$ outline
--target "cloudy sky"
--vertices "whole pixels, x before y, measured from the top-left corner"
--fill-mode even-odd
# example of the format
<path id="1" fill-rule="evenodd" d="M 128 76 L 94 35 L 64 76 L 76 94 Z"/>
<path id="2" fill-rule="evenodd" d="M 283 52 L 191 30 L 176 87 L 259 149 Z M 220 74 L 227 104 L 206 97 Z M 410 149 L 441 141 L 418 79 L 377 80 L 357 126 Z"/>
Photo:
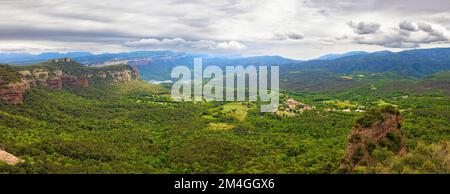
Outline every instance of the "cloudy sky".
<path id="1" fill-rule="evenodd" d="M 0 52 L 31 52 L 36 53 L 50 51 L 88 51 L 96 53 L 141 50 L 171 50 L 197 53 L 255 55 L 278 55 L 299 59 L 311 59 L 327 53 L 340 53 L 356 50 L 372 51 L 381 50 L 399 50 L 415 48 L 450 47 L 450 0 L 281 0 L 277 1 L 269 0 L 158 0 L 11 0 L 0 0 Z"/>

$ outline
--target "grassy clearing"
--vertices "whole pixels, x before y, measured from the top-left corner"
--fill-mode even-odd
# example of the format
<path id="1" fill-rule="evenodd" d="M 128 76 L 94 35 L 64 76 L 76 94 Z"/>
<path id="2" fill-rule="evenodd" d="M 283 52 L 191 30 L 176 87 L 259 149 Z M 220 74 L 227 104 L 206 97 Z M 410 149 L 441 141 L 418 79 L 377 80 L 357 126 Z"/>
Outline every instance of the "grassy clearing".
<path id="1" fill-rule="evenodd" d="M 334 105 L 338 108 L 341 109 L 345 109 L 349 108 L 353 109 L 358 107 L 358 105 L 353 104 L 349 101 L 347 100 L 343 101 L 335 100 L 326 100 L 328 101 L 323 101 L 323 103 L 328 104 Z"/>
<path id="2" fill-rule="evenodd" d="M 244 105 L 241 103 L 227 103 L 229 104 L 225 104 L 223 107 L 222 113 L 227 114 L 239 120 L 239 121 L 243 121 L 247 115 L 247 112 L 248 108 Z"/>
<path id="3" fill-rule="evenodd" d="M 229 130 L 235 127 L 234 125 L 225 123 L 209 123 L 207 129 L 212 130 L 222 131 L 223 130 Z"/>

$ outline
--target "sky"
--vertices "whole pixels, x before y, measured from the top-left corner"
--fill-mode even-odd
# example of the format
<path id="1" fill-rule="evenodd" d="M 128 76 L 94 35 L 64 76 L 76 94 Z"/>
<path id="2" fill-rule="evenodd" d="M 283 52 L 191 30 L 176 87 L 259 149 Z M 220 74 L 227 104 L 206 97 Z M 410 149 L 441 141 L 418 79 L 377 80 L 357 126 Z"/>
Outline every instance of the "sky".
<path id="1" fill-rule="evenodd" d="M 423 48 L 450 47 L 450 0 L 276 0 L 158 0 L 0 0 L 0 52 L 29 52 L 33 53 L 52 52 L 87 51 L 95 53 L 114 52 L 123 52 L 141 50 L 170 50 L 184 52 L 208 54 L 253 56 L 258 55 L 277 55 L 297 59 L 310 59 L 331 53 L 342 53 L 350 51 L 374 51 L 385 50 L 398 51 L 406 49 Z"/>

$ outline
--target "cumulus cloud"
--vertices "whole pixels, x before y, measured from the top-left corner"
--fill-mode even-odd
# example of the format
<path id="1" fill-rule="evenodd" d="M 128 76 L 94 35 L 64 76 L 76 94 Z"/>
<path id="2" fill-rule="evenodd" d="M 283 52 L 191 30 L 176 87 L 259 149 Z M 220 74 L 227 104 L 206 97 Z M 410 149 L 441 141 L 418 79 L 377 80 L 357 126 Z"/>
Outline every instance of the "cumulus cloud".
<path id="1" fill-rule="evenodd" d="M 433 39 L 435 41 L 442 41 L 447 40 L 447 39 L 442 32 L 438 31 L 434 29 L 433 28 L 430 24 L 423 23 L 419 23 L 418 26 L 419 29 L 423 31 L 428 33 Z"/>
<path id="2" fill-rule="evenodd" d="M 159 39 L 148 38 L 150 39 L 142 39 L 135 41 L 126 41 L 124 45 L 137 47 L 144 46 L 170 46 L 183 45 L 187 43 L 184 39 L 180 38 L 166 39 L 159 40 Z"/>
<path id="3" fill-rule="evenodd" d="M 205 40 L 189 41 L 182 38 L 167 38 L 161 39 L 150 38 L 146 39 L 142 39 L 133 41 L 128 41 L 124 44 L 129 47 L 144 48 L 156 48 L 173 49 L 175 50 L 180 49 L 184 49 L 188 50 L 191 48 L 203 49 L 216 50 L 216 49 L 223 50 L 241 50 L 246 48 L 246 45 L 237 41 L 224 41 L 222 42 L 210 40 Z"/>
<path id="4" fill-rule="evenodd" d="M 363 22 L 355 23 L 352 21 L 348 22 L 348 24 L 351 28 L 352 28 L 355 33 L 360 34 L 373 34 L 377 32 L 380 28 L 381 24 L 377 23 L 367 23 Z"/>
<path id="5" fill-rule="evenodd" d="M 443 42 L 448 42 L 449 40 L 443 33 L 436 30 L 429 24 L 425 23 L 418 23 L 417 28 L 410 22 L 404 22 L 399 23 L 399 27 L 395 28 L 391 31 L 377 34 L 374 34 L 370 36 L 358 36 L 354 37 L 354 41 L 360 44 L 377 45 L 392 48 L 414 48 L 418 47 L 422 44 L 436 43 Z"/>
<path id="6" fill-rule="evenodd" d="M 418 29 L 409 21 L 404 21 L 400 23 L 399 24 L 399 28 L 403 30 L 411 31 L 415 31 Z"/>
<path id="7" fill-rule="evenodd" d="M 228 42 L 220 42 L 217 46 L 217 48 L 223 49 L 240 50 L 245 49 L 246 47 L 245 45 L 239 42 L 235 41 L 230 41 Z"/>

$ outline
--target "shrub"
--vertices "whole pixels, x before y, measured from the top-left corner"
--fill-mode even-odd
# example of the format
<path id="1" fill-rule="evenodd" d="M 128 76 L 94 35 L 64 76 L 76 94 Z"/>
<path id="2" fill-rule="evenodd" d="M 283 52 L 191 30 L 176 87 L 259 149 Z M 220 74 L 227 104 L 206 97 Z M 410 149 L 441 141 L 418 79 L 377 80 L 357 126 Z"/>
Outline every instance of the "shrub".
<path id="1" fill-rule="evenodd" d="M 355 134 L 351 136 L 350 141 L 352 143 L 360 143 L 361 142 L 361 138 L 360 134 Z"/>
<path id="2" fill-rule="evenodd" d="M 22 74 L 19 73 L 13 69 L 8 65 L 1 65 L 0 63 L 0 86 L 3 85 L 5 85 L 9 83 L 14 82 L 20 81 Z"/>
<path id="3" fill-rule="evenodd" d="M 367 142 L 366 144 L 366 148 L 370 156 L 371 155 L 372 155 L 373 152 L 376 148 L 376 144 L 372 142 Z"/>
<path id="4" fill-rule="evenodd" d="M 367 111 L 363 116 L 358 119 L 357 120 L 357 124 L 358 124 L 365 128 L 371 127 L 375 122 L 384 120 L 384 116 L 383 113 L 387 113 L 395 115 L 400 115 L 400 113 L 397 108 L 389 105 L 388 106 L 384 106 L 377 108 L 372 108 Z"/>
<path id="5" fill-rule="evenodd" d="M 355 150 L 355 151 L 352 157 L 352 162 L 355 163 L 356 163 L 361 159 L 363 155 L 363 151 L 362 147 L 358 146 Z"/>
<path id="6" fill-rule="evenodd" d="M 357 123 L 363 127 L 366 128 L 371 127 L 376 121 L 380 121 L 384 120 L 384 117 L 382 113 L 377 109 L 374 108 L 370 109 L 361 117 L 357 120 Z"/>
<path id="7" fill-rule="evenodd" d="M 393 114 L 394 115 L 400 115 L 400 113 L 398 109 L 393 106 L 389 105 L 385 105 L 387 106 L 383 106 L 380 108 L 380 112 Z"/>

